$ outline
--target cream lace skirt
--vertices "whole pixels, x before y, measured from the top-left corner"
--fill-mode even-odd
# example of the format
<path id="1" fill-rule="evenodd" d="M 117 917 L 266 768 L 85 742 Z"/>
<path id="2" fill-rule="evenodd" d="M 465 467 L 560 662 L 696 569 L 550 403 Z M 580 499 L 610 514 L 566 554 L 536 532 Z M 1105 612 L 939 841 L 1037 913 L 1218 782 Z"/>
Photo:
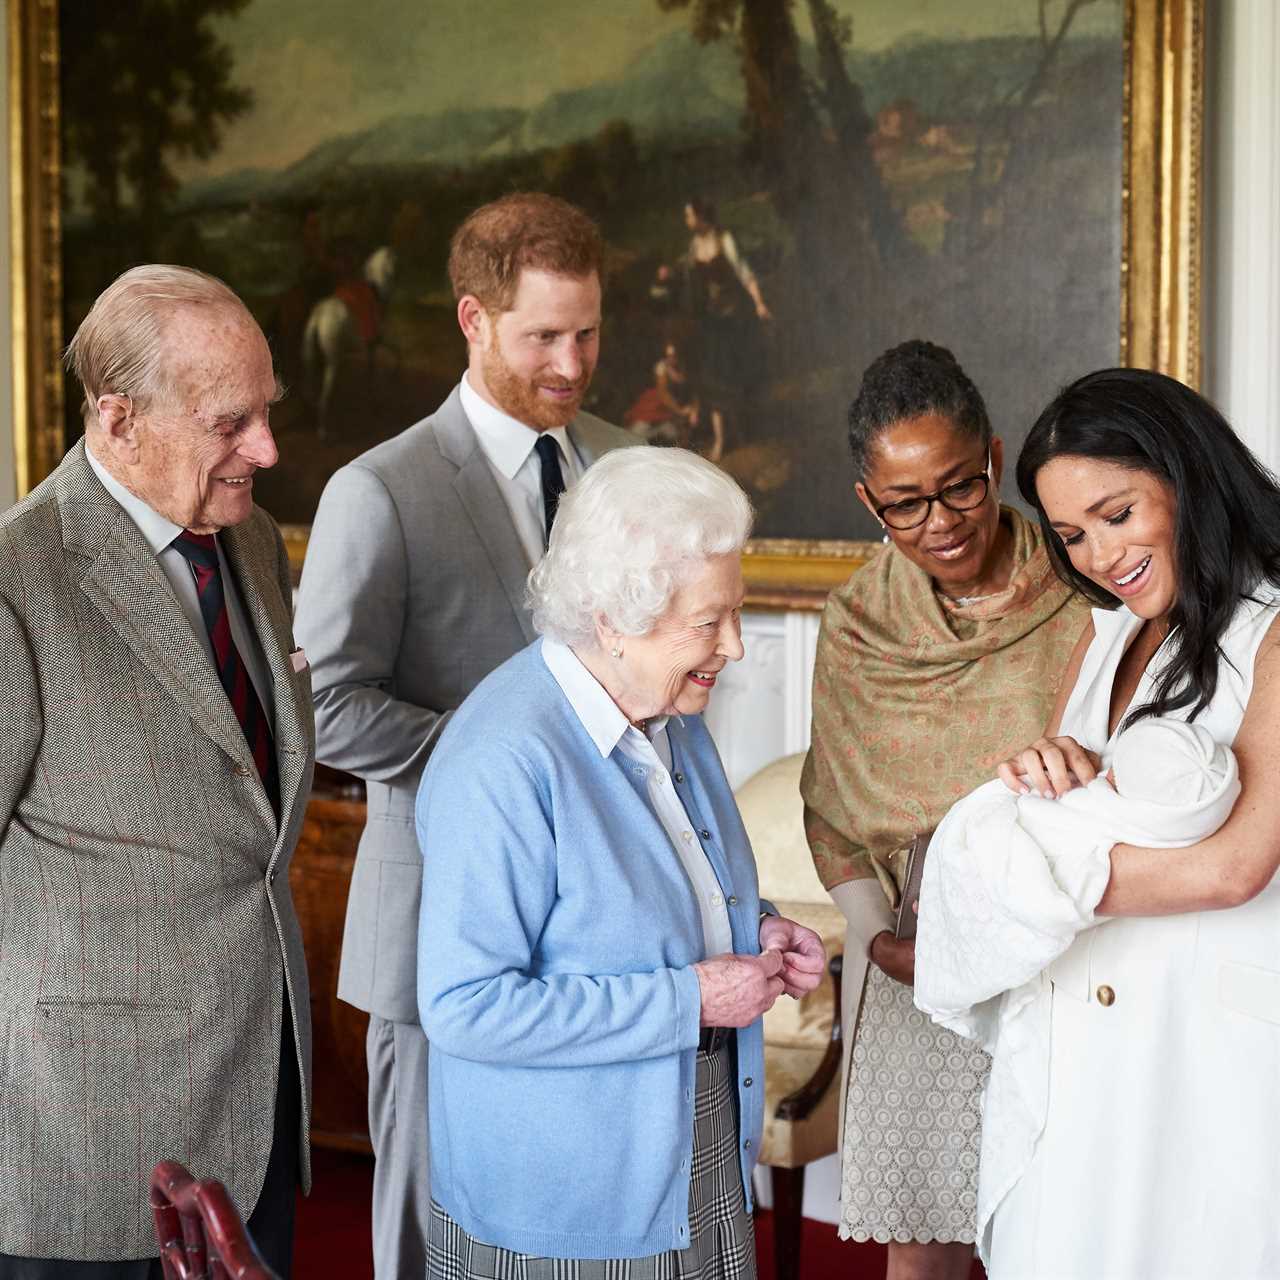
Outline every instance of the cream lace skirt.
<path id="1" fill-rule="evenodd" d="M 911 990 L 870 965 L 851 1056 L 843 1144 L 840 1237 L 859 1241 L 972 1243 L 975 1238 L 977 1184 L 980 1141 L 980 1094 L 990 1063 L 986 1054 L 969 1042 L 931 1023 L 912 1003 Z"/>

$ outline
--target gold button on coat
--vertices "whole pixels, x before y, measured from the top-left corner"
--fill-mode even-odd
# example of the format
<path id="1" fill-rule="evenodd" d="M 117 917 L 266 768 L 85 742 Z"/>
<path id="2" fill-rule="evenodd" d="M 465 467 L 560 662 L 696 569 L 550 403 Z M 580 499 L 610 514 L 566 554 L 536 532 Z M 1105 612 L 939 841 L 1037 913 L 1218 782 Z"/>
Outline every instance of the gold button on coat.
<path id="1" fill-rule="evenodd" d="M 1114 990 L 1108 985 L 1103 984 L 1097 988 L 1096 995 L 1098 1002 L 1105 1007 L 1109 1007 L 1115 1002 L 1116 996 Z"/>

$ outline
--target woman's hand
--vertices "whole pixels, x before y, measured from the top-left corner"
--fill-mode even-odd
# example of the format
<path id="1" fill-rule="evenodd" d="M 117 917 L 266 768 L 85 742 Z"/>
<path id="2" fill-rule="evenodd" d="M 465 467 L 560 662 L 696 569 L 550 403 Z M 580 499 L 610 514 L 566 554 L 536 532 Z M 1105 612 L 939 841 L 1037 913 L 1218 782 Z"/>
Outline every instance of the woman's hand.
<path id="1" fill-rule="evenodd" d="M 825 949 L 819 936 L 812 930 L 790 919 L 770 914 L 765 916 L 760 924 L 759 941 L 762 950 L 780 952 L 783 958 L 782 976 L 785 994 L 799 999 L 820 984 L 826 963 Z"/>
<path id="2" fill-rule="evenodd" d="M 996 774 L 1013 793 L 1023 795 L 1035 791 L 1048 800 L 1057 798 L 1076 787 L 1088 784 L 1097 776 L 1101 768 L 1101 759 L 1097 754 L 1086 749 L 1068 735 L 1050 738 L 1042 737 L 1029 747 L 999 764 Z"/>
<path id="3" fill-rule="evenodd" d="M 904 985 L 914 986 L 914 963 L 915 939 L 898 939 L 889 930 L 883 930 L 873 938 L 868 954 L 872 962 L 889 976 Z"/>
<path id="4" fill-rule="evenodd" d="M 699 983 L 701 999 L 700 1026 L 747 1027 L 769 1009 L 786 988 L 783 977 L 784 957 L 778 950 L 767 950 L 756 956 L 727 953 L 693 965 Z"/>

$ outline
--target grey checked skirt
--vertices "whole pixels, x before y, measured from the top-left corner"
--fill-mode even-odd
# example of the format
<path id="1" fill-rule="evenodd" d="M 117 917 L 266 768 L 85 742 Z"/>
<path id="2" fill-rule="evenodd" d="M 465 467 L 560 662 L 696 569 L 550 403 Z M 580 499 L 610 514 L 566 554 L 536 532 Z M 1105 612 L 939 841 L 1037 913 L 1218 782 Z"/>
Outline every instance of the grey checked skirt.
<path id="1" fill-rule="evenodd" d="M 541 1258 L 486 1244 L 469 1235 L 433 1199 L 427 1238 L 427 1280 L 757 1280 L 753 1225 L 745 1207 L 739 1160 L 739 1131 L 733 1050 L 723 1046 L 717 1053 L 697 1052 L 694 1131 L 689 1210 L 691 1241 L 689 1247 L 640 1258 L 601 1260 Z"/>

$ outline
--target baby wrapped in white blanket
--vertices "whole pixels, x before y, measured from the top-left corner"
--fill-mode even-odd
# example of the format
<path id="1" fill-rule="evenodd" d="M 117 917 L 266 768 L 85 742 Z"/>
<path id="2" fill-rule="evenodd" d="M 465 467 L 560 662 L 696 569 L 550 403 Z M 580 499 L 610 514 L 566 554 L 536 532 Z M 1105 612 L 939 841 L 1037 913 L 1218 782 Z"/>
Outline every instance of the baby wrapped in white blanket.
<path id="1" fill-rule="evenodd" d="M 1111 772 L 1052 801 L 1033 794 L 1015 796 L 998 780 L 983 785 L 952 807 L 932 838 L 921 886 L 915 965 L 914 1003 L 936 1022 L 980 1043 L 994 1058 L 985 1101 L 979 1216 L 980 1227 L 1026 1164 L 1044 1124 L 1048 1085 L 1049 1013 L 1043 970 L 1066 951 L 1078 933 L 1097 923 L 1094 912 L 1110 877 L 1110 850 L 1115 843 L 1172 848 L 1192 844 L 1214 833 L 1228 817 L 1240 790 L 1235 756 L 1200 727 L 1173 719 L 1145 719 L 1119 735 L 1110 757 Z"/>

